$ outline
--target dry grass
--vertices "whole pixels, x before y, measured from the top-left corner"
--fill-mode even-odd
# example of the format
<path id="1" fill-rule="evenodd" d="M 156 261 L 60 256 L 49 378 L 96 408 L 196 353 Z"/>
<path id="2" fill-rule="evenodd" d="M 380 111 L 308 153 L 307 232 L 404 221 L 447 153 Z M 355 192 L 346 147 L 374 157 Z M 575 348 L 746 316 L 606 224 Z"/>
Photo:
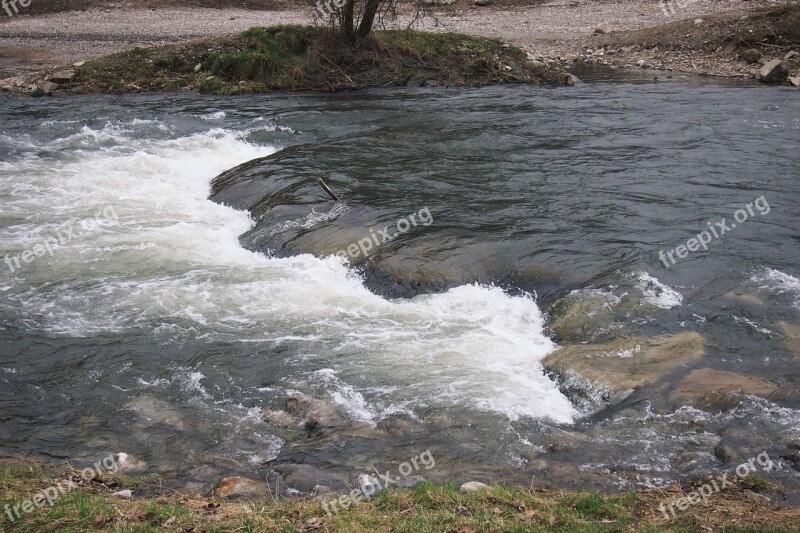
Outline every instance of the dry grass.
<path id="1" fill-rule="evenodd" d="M 455 485 L 422 483 L 411 491 L 394 490 L 380 493 L 372 501 L 355 503 L 349 508 L 329 517 L 318 501 L 304 499 L 237 502 L 187 496 L 164 489 L 157 477 L 135 478 L 105 474 L 60 497 L 52 506 L 43 505 L 12 523 L 4 513 L 0 526 L 5 531 L 27 532 L 104 530 L 111 531 L 163 531 L 334 532 L 406 532 L 413 533 L 514 531 L 625 532 L 686 532 L 705 531 L 748 532 L 800 530 L 800 510 L 775 505 L 776 488 L 762 479 L 751 479 L 726 490 L 668 520 L 658 508 L 661 504 L 691 491 L 692 487 L 632 492 L 614 495 L 502 487 L 468 494 L 459 492 Z M 0 468 L 0 504 L 13 506 L 79 472 L 69 469 L 47 469 L 33 463 L 6 462 Z M 773 496 L 772 503 L 758 503 L 744 492 L 748 487 Z M 111 498 L 110 493 L 129 487 L 135 496 L 130 501 Z"/>

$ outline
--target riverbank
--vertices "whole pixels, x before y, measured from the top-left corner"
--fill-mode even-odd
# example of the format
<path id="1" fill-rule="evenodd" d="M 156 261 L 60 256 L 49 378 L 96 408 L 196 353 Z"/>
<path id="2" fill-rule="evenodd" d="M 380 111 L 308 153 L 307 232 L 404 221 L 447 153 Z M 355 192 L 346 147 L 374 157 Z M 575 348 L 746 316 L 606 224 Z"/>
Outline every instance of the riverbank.
<path id="1" fill-rule="evenodd" d="M 749 20 L 751 15 L 798 2 L 741 1 L 695 2 L 680 6 L 627 0 L 620 2 L 566 2 L 554 1 L 527 5 L 523 2 L 500 2 L 481 8 L 465 0 L 450 5 L 432 6 L 432 15 L 417 22 L 415 29 L 436 32 L 453 32 L 501 39 L 524 50 L 532 61 L 561 66 L 585 62 L 605 64 L 613 68 L 643 68 L 746 79 L 755 77 L 754 70 L 772 59 L 781 59 L 796 46 L 797 35 L 778 45 L 765 33 L 766 41 L 754 43 L 761 56 L 751 64 L 739 56 L 744 50 L 735 41 L 733 47 L 725 46 L 741 33 L 756 29 L 755 19 Z M 136 0 L 122 4 L 89 0 L 24 11 L 12 18 L 0 17 L 0 78 L 6 78 L 1 85 L 9 89 L 28 89 L 39 79 L 66 65 L 92 60 L 138 47 L 147 48 L 243 31 L 256 26 L 265 27 L 277 24 L 310 24 L 313 14 L 308 7 L 286 2 L 249 2 L 246 8 L 212 9 L 226 3 L 215 0 L 186 7 L 187 3 L 178 0 L 157 4 L 143 0 Z M 390 27 L 405 28 L 414 15 L 409 8 L 400 6 L 398 20 Z M 787 64 L 790 76 L 800 75 L 797 62 Z M 653 32 L 660 33 L 658 45 L 650 45 Z M 737 26 L 726 36 L 726 26 L 737 20 Z M 599 26 L 609 34 L 595 34 Z M 707 40 L 723 41 L 711 47 Z M 684 43 L 688 33 L 692 44 Z M 714 39 L 702 38 L 709 33 Z"/>
<path id="2" fill-rule="evenodd" d="M 611 495 L 592 492 L 568 492 L 531 488 L 461 486 L 420 482 L 411 490 L 383 490 L 367 501 L 361 496 L 340 505 L 304 498 L 289 499 L 272 497 L 276 488 L 264 495 L 237 500 L 214 495 L 196 497 L 163 489 L 163 480 L 155 475 L 134 477 L 105 471 L 83 471 L 69 467 L 54 467 L 28 461 L 4 460 L 0 465 L 0 503 L 6 511 L 0 520 L 3 530 L 24 532 L 105 530 L 114 531 L 151 531 L 159 528 L 180 531 L 387 531 L 474 533 L 480 531 L 694 531 L 723 529 L 729 531 L 796 531 L 800 524 L 800 509 L 780 506 L 781 487 L 753 474 L 705 497 L 700 496 L 708 479 L 681 486 Z M 37 494 L 49 495 L 53 505 Z M 251 486 L 267 484 L 253 479 Z"/>
<path id="3" fill-rule="evenodd" d="M 340 40 L 337 35 L 324 28 L 286 25 L 251 29 L 239 34 L 147 49 L 138 48 L 85 64 L 51 78 L 53 82 L 41 82 L 33 94 L 39 96 L 61 90 L 79 94 L 186 91 L 226 95 L 263 92 L 273 90 L 288 91 L 309 90 L 333 92 L 337 91 L 400 86 L 423 87 L 456 86 L 480 86 L 505 83 L 531 83 L 545 85 L 561 85 L 574 83 L 574 78 L 555 66 L 528 62 L 524 52 L 499 40 L 464 35 L 406 31 L 376 31 L 356 49 Z"/>

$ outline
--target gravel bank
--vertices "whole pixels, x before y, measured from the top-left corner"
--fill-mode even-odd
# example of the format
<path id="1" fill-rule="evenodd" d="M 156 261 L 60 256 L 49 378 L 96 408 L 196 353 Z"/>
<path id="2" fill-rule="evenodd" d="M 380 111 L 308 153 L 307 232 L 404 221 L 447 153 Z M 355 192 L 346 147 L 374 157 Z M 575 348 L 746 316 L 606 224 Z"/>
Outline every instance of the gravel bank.
<path id="1" fill-rule="evenodd" d="M 265 26 L 282 23 L 312 23 L 311 9 L 293 9 L 261 11 L 239 9 L 175 8 L 149 9 L 121 7 L 112 9 L 97 9 L 63 12 L 39 16 L 0 17 L 0 78 L 18 75 L 31 75 L 37 71 L 75 62 L 93 59 L 137 46 L 146 47 L 240 31 L 255 26 Z M 532 57 L 542 60 L 564 59 L 572 54 L 581 56 L 586 48 L 593 48 L 600 38 L 592 35 L 595 26 L 603 21 L 610 24 L 613 32 L 646 28 L 686 18 L 692 18 L 734 9 L 739 10 L 779 3 L 766 0 L 744 1 L 740 0 L 698 1 L 683 0 L 666 5 L 667 15 L 657 2 L 624 0 L 619 2 L 558 0 L 534 6 L 500 6 L 476 7 L 466 0 L 456 4 L 436 9 L 436 18 L 427 18 L 417 27 L 433 31 L 451 31 L 502 38 L 527 50 Z M 736 75 L 728 69 L 716 69 L 712 60 L 693 69 L 696 73 Z M 621 55 L 617 62 L 622 65 L 636 63 L 635 50 L 625 56 Z M 411 15 L 404 13 L 395 25 L 406 26 Z"/>

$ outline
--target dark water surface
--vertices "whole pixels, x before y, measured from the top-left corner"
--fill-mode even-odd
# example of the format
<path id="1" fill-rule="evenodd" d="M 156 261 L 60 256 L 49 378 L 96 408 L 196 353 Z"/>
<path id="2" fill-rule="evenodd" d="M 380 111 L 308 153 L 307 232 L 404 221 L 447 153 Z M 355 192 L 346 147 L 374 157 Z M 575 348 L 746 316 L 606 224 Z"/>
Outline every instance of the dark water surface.
<path id="1" fill-rule="evenodd" d="M 800 354 L 791 333 L 800 323 L 800 154 L 800 102 L 794 89 L 664 83 L 588 83 L 575 88 L 497 87 L 477 90 L 383 91 L 330 95 L 276 95 L 227 98 L 167 95 L 0 101 L 0 222 L 3 263 L 0 267 L 0 452 L 90 462 L 124 450 L 200 492 L 231 471 L 256 478 L 292 463 L 311 464 L 350 481 L 360 473 L 399 464 L 429 448 L 438 463 L 425 477 L 606 489 L 664 485 L 673 480 L 731 469 L 713 456 L 716 445 L 731 444 L 745 459 L 765 451 L 776 461 L 772 476 L 795 488 L 799 479 L 790 451 L 800 444 Z M 546 374 L 539 361 L 557 345 L 679 333 L 696 331 L 707 340 L 704 358 L 663 378 L 663 386 L 642 387 L 619 403 L 580 400 Z M 723 370 L 770 380 L 777 390 L 768 398 L 744 397 L 720 410 L 667 402 L 670 389 L 696 367 Z M 322 428 L 265 420 L 263 410 L 282 410 L 288 394 L 303 393 L 324 401 Z M 549 327 L 574 301 L 587 303 L 591 319 L 579 338 L 563 339 Z M 658 251 L 672 251 L 725 217 L 729 231 L 667 268 Z M 372 248 L 344 263 L 332 255 L 360 242 Z M 314 182 L 320 175 L 345 200 L 334 204 Z M 38 245 L 65 235 L 65 227 L 75 230 L 50 254 Z"/>

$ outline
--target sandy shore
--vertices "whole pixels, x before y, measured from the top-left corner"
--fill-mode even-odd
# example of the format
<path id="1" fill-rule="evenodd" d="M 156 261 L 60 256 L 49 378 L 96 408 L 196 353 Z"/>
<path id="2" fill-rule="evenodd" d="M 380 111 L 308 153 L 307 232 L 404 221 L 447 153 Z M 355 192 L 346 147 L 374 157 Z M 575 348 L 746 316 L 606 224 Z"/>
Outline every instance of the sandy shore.
<path id="1" fill-rule="evenodd" d="M 189 8 L 144 8 L 131 4 L 110 4 L 116 7 L 61 12 L 32 16 L 21 13 L 13 17 L 0 17 L 0 78 L 15 76 L 31 76 L 35 72 L 80 61 L 89 60 L 138 46 L 146 47 L 239 31 L 255 26 L 264 26 L 282 23 L 312 23 L 311 8 L 264 10 Z M 613 32 L 643 29 L 682 19 L 691 19 L 730 10 L 745 10 L 784 2 L 763 0 L 669 1 L 666 15 L 659 2 L 623 0 L 618 2 L 557 0 L 531 6 L 499 6 L 477 7 L 466 0 L 459 0 L 457 4 L 436 8 L 434 17 L 426 18 L 416 27 L 433 31 L 452 31 L 500 38 L 518 45 L 529 52 L 530 57 L 544 61 L 563 60 L 574 54 L 584 58 L 586 48 L 593 48 L 599 37 L 592 34 L 595 26 L 603 22 L 610 24 Z M 743 66 L 722 65 L 717 61 L 694 61 L 685 65 L 677 64 L 672 69 L 697 73 L 747 77 L 748 69 Z M 639 50 L 619 50 L 614 58 L 608 58 L 607 65 L 635 66 Z M 409 23 L 411 14 L 407 10 L 392 26 L 404 27 Z M 645 54 L 642 58 L 653 66 L 653 58 Z"/>

